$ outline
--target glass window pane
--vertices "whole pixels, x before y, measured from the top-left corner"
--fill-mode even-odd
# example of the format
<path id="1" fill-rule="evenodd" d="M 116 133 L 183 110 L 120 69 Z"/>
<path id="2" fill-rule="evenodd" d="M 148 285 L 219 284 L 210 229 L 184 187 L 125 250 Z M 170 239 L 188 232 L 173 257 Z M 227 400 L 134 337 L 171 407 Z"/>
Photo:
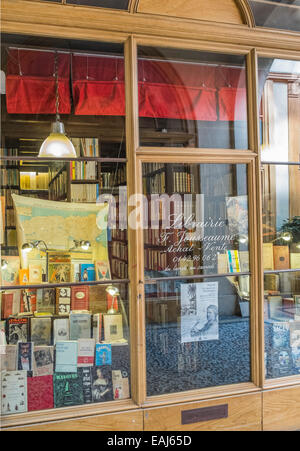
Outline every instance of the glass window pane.
<path id="1" fill-rule="evenodd" d="M 239 297 L 234 284 L 247 275 L 236 278 L 220 277 L 192 280 L 166 280 L 145 286 L 149 288 L 146 293 L 146 348 L 147 378 L 147 395 L 151 396 L 222 385 L 251 381 L 250 336 L 250 326 L 249 312 L 250 298 L 244 300 Z"/>
<path id="2" fill-rule="evenodd" d="M 2 97 L 1 184 L 0 188 L 1 300 L 0 341 L 1 348 L 2 390 L 7 394 L 2 413 L 7 414 L 130 398 L 129 312 L 127 238 L 126 152 L 124 94 L 124 62 L 122 45 L 5 35 L 2 42 L 6 49 L 2 68 L 6 74 L 6 98 Z M 64 153 L 38 157 L 42 145 L 54 145 L 56 153 L 58 143 L 65 143 L 75 153 L 69 160 Z M 16 372 L 21 372 L 25 389 L 11 396 L 10 387 L 16 384 Z"/>
<path id="3" fill-rule="evenodd" d="M 128 10 L 128 6 L 129 0 L 67 0 L 66 2 L 67 4 L 71 4 L 96 7 L 109 8 L 121 10 Z"/>
<path id="4" fill-rule="evenodd" d="M 285 60 L 266 58 L 259 58 L 258 62 L 259 78 L 259 93 L 260 115 L 261 143 L 261 156 L 263 161 L 270 162 L 300 162 L 300 134 L 299 129 L 300 107 L 300 61 Z"/>
<path id="5" fill-rule="evenodd" d="M 138 74 L 140 142 L 141 146 L 224 148 L 237 148 L 244 149 L 248 148 L 247 137 L 247 106 L 245 60 L 243 56 L 223 55 L 212 53 L 162 48 L 138 47 Z"/>
<path id="6" fill-rule="evenodd" d="M 300 372 L 300 272 L 274 272 L 265 274 L 265 341 L 265 370 L 267 379 L 277 378 L 299 374 Z"/>
<path id="7" fill-rule="evenodd" d="M 144 211 L 145 277 L 150 279 L 160 277 L 238 272 L 249 272 L 247 171 L 247 167 L 243 164 L 232 165 L 228 164 L 181 164 L 143 163 Z"/>
<path id="8" fill-rule="evenodd" d="M 250 0 L 249 3 L 254 15 L 256 25 L 269 28 L 274 28 L 295 31 L 300 31 L 300 5 L 299 0 L 292 1 L 286 0 L 280 3 L 286 3 L 280 5 L 278 0 L 270 0 L 266 1 L 262 0 L 254 1 L 256 0 Z"/>

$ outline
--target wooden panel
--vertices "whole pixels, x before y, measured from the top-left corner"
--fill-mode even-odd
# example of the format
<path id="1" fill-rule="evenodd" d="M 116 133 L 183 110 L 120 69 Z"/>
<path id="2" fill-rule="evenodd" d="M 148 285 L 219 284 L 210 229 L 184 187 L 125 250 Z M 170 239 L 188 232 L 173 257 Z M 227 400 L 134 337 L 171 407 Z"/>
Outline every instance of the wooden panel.
<path id="1" fill-rule="evenodd" d="M 163 2 L 160 0 L 140 0 L 137 7 L 137 12 L 150 14 L 165 15 L 171 17 L 188 18 L 235 24 L 243 24 L 242 16 L 236 5 L 235 1 L 231 0 L 189 0 L 188 2 L 185 0 L 164 0 Z"/>
<path id="2" fill-rule="evenodd" d="M 296 387 L 265 391 L 263 394 L 263 430 L 268 431 L 300 430 L 300 386 Z"/>
<path id="3" fill-rule="evenodd" d="M 102 415 L 57 422 L 45 423 L 24 427 L 6 429 L 9 431 L 142 431 L 143 427 L 143 416 L 142 411 L 131 412 L 123 412 L 112 414 Z"/>
<path id="4" fill-rule="evenodd" d="M 144 430 L 149 431 L 161 430 L 162 431 L 228 431 L 232 430 L 251 431 L 256 431 L 261 430 L 261 394 L 250 394 L 239 396 L 207 401 L 149 409 L 145 410 L 144 419 Z M 214 414 L 215 419 L 200 421 L 188 424 L 182 424 L 182 415 L 184 411 L 195 409 L 195 421 L 199 414 L 198 409 L 214 407 L 216 412 L 218 412 L 217 406 L 220 406 L 220 413 L 224 405 L 228 405 L 228 417 L 220 415 L 218 419 Z"/>

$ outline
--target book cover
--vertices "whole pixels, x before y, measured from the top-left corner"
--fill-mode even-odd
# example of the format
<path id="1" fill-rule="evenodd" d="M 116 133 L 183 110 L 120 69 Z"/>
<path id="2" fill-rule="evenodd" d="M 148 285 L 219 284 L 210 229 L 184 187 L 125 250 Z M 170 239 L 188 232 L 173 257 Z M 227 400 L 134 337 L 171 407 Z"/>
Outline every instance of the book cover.
<path id="1" fill-rule="evenodd" d="M 70 341 L 60 341 L 56 342 L 55 349 L 56 350 L 55 369 L 56 372 L 71 373 L 77 373 L 78 348 L 77 341 L 73 341 L 69 340 Z"/>
<path id="2" fill-rule="evenodd" d="M 290 329 L 290 346 L 293 347 L 299 347 L 300 349 L 300 321 L 293 321 L 289 323 Z"/>
<path id="3" fill-rule="evenodd" d="M 94 338 L 96 343 L 100 342 L 102 339 L 102 320 L 103 314 L 101 313 L 97 313 L 92 316 L 92 326 L 93 338 Z"/>
<path id="4" fill-rule="evenodd" d="M 92 376 L 92 396 L 93 402 L 100 402 L 113 400 L 112 374 L 111 366 L 109 365 L 98 366 L 93 367 Z"/>
<path id="5" fill-rule="evenodd" d="M 77 340 L 81 338 L 91 338 L 91 314 L 87 313 L 79 313 L 71 312 L 69 317 L 70 321 L 70 340 Z"/>
<path id="6" fill-rule="evenodd" d="M 10 291 L 7 291 L 3 292 L 1 298 L 1 302 L 2 318 L 7 318 L 12 315 L 17 315 L 20 311 L 20 306 L 21 290 L 14 290 Z"/>
<path id="7" fill-rule="evenodd" d="M 54 314 L 56 310 L 56 292 L 55 288 L 45 288 L 37 290 L 37 306 L 36 310 L 39 312 L 42 312 Z"/>
<path id="8" fill-rule="evenodd" d="M 104 336 L 104 340 L 108 342 L 112 342 L 123 338 L 123 328 L 122 315 L 120 314 L 115 314 L 111 315 L 107 314 L 104 314 L 103 316 Z"/>
<path id="9" fill-rule="evenodd" d="M 112 370 L 120 370 L 123 378 L 130 378 L 130 353 L 129 346 L 128 342 L 126 343 L 117 343 L 119 344 L 113 343 L 112 346 Z"/>
<path id="10" fill-rule="evenodd" d="M 247 251 L 238 251 L 239 255 L 240 267 L 240 271 L 243 272 L 249 272 L 249 252 Z"/>
<path id="11" fill-rule="evenodd" d="M 1 260 L 6 262 L 6 264 L 1 269 L 1 285 L 6 286 L 18 285 L 19 278 L 20 262 L 20 258 L 17 256 L 9 256 L 2 255 Z"/>
<path id="12" fill-rule="evenodd" d="M 274 264 L 273 247 L 273 243 L 263 243 L 263 250 L 262 248 L 263 254 L 263 266 L 264 270 L 273 270 L 274 268 Z"/>
<path id="13" fill-rule="evenodd" d="M 21 285 L 25 285 L 29 283 L 29 269 L 20 269 L 19 272 L 19 284 Z"/>
<path id="14" fill-rule="evenodd" d="M 29 337 L 29 318 L 21 317 L 23 318 L 9 318 L 7 321 L 7 340 L 9 344 L 17 344 L 19 340 L 20 341 L 23 342 L 27 342 Z"/>
<path id="15" fill-rule="evenodd" d="M 84 367 L 93 366 L 95 361 L 95 341 L 92 337 L 87 339 L 79 339 L 78 342 L 78 355 L 77 366 L 80 367 Z"/>
<path id="16" fill-rule="evenodd" d="M 1 364 L 0 366 L 0 370 L 11 371 L 16 371 L 17 369 L 17 345 L 10 345 L 6 344 L 3 348 L 3 352 L 0 356 L 0 360 Z"/>
<path id="17" fill-rule="evenodd" d="M 33 367 L 33 343 L 31 342 L 19 342 L 17 345 L 17 370 L 32 371 Z"/>
<path id="18" fill-rule="evenodd" d="M 122 376 L 122 372 L 119 370 L 112 370 L 112 375 L 113 393 L 113 397 L 115 400 L 118 399 L 126 399 L 130 397 L 129 385 L 129 381 L 128 377 L 124 377 Z"/>
<path id="19" fill-rule="evenodd" d="M 4 243 L 5 221 L 5 196 L 0 196 L 0 244 L 2 244 Z"/>
<path id="20" fill-rule="evenodd" d="M 109 262 L 106 260 L 102 260 L 104 261 L 97 261 L 95 262 L 95 266 L 96 280 L 109 280 L 111 279 L 111 275 L 110 271 Z"/>
<path id="21" fill-rule="evenodd" d="M 32 411 L 50 409 L 54 408 L 53 383 L 53 379 L 52 375 L 42 375 L 44 376 L 27 377 L 27 389 L 28 407 L 28 411 Z"/>
<path id="22" fill-rule="evenodd" d="M 71 310 L 89 310 L 89 287 L 85 285 L 86 286 L 77 286 L 71 287 Z"/>
<path id="23" fill-rule="evenodd" d="M 289 346 L 290 338 L 290 333 L 289 322 L 285 321 L 279 321 L 277 322 L 273 322 L 271 325 L 271 344 L 272 348 L 285 348 Z"/>
<path id="24" fill-rule="evenodd" d="M 95 365 L 98 366 L 107 365 L 111 365 L 112 361 L 112 349 L 111 344 L 108 344 L 96 343 L 95 358 Z"/>
<path id="25" fill-rule="evenodd" d="M 282 317 L 282 297 L 280 296 L 269 296 L 267 297 L 268 307 L 268 314 L 269 318 L 274 319 L 281 319 Z"/>
<path id="26" fill-rule="evenodd" d="M 36 311 L 37 299 L 37 290 L 33 289 L 25 289 L 27 290 L 22 290 L 21 296 L 20 307 L 20 312 L 24 313 L 25 312 L 29 313 L 30 312 L 32 313 Z"/>
<path id="27" fill-rule="evenodd" d="M 293 269 L 300 269 L 300 252 L 298 253 L 291 253 L 290 256 L 290 268 Z"/>
<path id="28" fill-rule="evenodd" d="M 54 351 L 53 346 L 34 346 L 33 353 L 33 377 L 40 376 L 45 376 L 53 374 L 54 364 Z"/>
<path id="29" fill-rule="evenodd" d="M 70 253 L 64 252 L 55 251 L 53 252 L 49 252 L 48 257 L 48 279 L 49 283 L 54 283 L 71 282 L 71 257 Z"/>
<path id="30" fill-rule="evenodd" d="M 292 374 L 292 368 L 293 368 L 291 351 L 290 348 L 280 348 L 271 350 L 270 355 L 270 372 L 269 370 L 270 377 L 274 378 L 288 376 Z"/>
<path id="31" fill-rule="evenodd" d="M 71 288 L 69 287 L 64 287 L 62 288 L 57 288 L 56 291 L 56 297 L 57 313 L 58 315 L 62 315 L 69 314 L 71 309 Z"/>
<path id="32" fill-rule="evenodd" d="M 27 371 L 2 371 L 1 376 L 1 411 L 2 415 L 14 414 L 17 413 L 22 413 L 27 411 Z"/>
<path id="33" fill-rule="evenodd" d="M 65 341 L 69 340 L 70 336 L 69 323 L 69 318 L 67 317 L 65 318 L 58 318 L 54 319 L 53 324 L 53 344 L 54 344 L 58 341 Z"/>
<path id="34" fill-rule="evenodd" d="M 217 268 L 218 274 L 224 273 L 228 273 L 228 259 L 227 254 L 223 254 L 219 253 L 217 255 Z"/>
<path id="35" fill-rule="evenodd" d="M 80 405 L 84 403 L 83 390 L 82 379 L 79 374 L 75 373 L 63 372 L 61 373 L 54 373 L 53 378 L 54 404 L 54 408 L 72 406 L 76 405 Z"/>
<path id="36" fill-rule="evenodd" d="M 78 376 L 80 379 L 82 384 L 83 394 L 83 403 L 86 404 L 93 403 L 92 392 L 92 376 L 93 368 L 89 366 L 90 367 L 82 367 L 78 368 Z"/>
<path id="37" fill-rule="evenodd" d="M 229 272 L 231 273 L 240 272 L 240 267 L 239 254 L 237 250 L 228 250 L 227 253 L 228 260 L 228 264 Z"/>
<path id="38" fill-rule="evenodd" d="M 80 280 L 83 281 L 95 281 L 95 265 L 92 263 L 88 264 L 80 264 Z"/>
<path id="39" fill-rule="evenodd" d="M 29 283 L 32 284 L 38 284 L 42 283 L 42 265 L 33 264 L 29 264 Z"/>
<path id="40" fill-rule="evenodd" d="M 46 345 L 49 346 L 52 344 L 52 322 L 51 317 L 35 317 L 30 319 L 31 335 L 31 340 L 34 344 L 36 346 Z"/>
<path id="41" fill-rule="evenodd" d="M 283 269 L 289 269 L 289 246 L 284 245 L 282 246 L 273 246 L 274 264 L 274 269 L 282 270 Z"/>

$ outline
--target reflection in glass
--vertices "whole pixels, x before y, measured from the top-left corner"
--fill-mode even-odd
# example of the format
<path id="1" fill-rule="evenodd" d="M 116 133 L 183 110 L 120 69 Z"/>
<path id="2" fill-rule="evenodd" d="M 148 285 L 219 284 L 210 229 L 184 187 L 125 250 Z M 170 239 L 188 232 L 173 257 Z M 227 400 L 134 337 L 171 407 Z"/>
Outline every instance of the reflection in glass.
<path id="1" fill-rule="evenodd" d="M 146 326 L 147 392 L 149 396 L 235 383 L 249 382 L 251 378 L 250 359 L 250 345 L 249 314 L 250 298 L 242 299 L 235 287 L 245 275 L 237 278 L 220 277 L 192 280 L 165 280 L 146 285 Z"/>
<path id="2" fill-rule="evenodd" d="M 152 146 L 222 148 L 247 148 L 247 102 L 246 89 L 245 58 L 240 56 L 224 55 L 205 52 L 189 51 L 161 48 L 139 47 L 138 52 L 138 73 L 140 142 L 141 146 Z"/>
<path id="3" fill-rule="evenodd" d="M 254 15 L 256 25 L 259 26 L 270 28 L 282 29 L 300 32 L 300 4 L 299 0 L 287 0 L 281 1 L 277 0 L 261 1 L 250 0 L 249 3 Z"/>
<path id="4" fill-rule="evenodd" d="M 247 171 L 246 165 L 212 164 L 166 164 L 148 163 L 143 165 L 144 207 L 144 234 L 145 274 L 146 278 L 150 278 L 177 276 L 192 276 L 196 274 L 207 274 L 245 272 L 249 271 Z"/>

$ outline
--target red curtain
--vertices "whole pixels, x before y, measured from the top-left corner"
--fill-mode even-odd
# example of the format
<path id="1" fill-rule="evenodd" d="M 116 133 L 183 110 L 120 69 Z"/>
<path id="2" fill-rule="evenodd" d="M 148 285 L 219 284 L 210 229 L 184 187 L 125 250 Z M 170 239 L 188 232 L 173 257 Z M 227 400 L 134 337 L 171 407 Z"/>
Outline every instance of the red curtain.
<path id="1" fill-rule="evenodd" d="M 246 75 L 244 69 L 228 67 L 220 67 L 217 69 L 216 84 L 218 91 L 219 121 L 235 121 L 239 120 L 243 121 L 247 121 L 247 105 L 246 82 Z"/>
<path id="2" fill-rule="evenodd" d="M 55 61 L 55 52 L 15 49 L 11 48 L 8 55 L 6 85 L 6 96 L 7 112 L 10 114 L 56 114 L 56 84 Z M 59 114 L 68 114 L 71 112 L 70 91 L 69 81 L 70 77 L 70 54 L 58 52 L 57 57 L 58 91 L 59 107 Z"/>

